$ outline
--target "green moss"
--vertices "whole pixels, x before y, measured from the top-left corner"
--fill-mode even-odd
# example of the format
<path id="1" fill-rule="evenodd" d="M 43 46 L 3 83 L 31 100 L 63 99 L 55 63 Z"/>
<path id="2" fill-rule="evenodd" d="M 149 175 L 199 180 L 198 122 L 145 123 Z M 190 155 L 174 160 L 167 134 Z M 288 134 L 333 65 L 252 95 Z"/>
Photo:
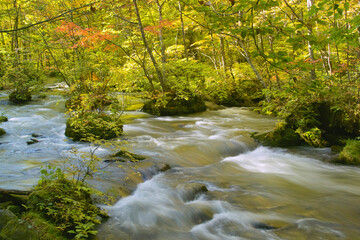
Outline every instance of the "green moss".
<path id="1" fill-rule="evenodd" d="M 0 128 L 0 136 L 7 134 L 6 133 L 6 131 L 4 129 Z"/>
<path id="2" fill-rule="evenodd" d="M 36 218 L 34 221 L 37 225 L 44 226 L 49 229 L 48 233 L 57 235 L 57 233 L 52 226 L 42 220 L 42 217 L 56 226 L 56 229 L 60 230 L 64 236 L 79 239 L 86 239 L 89 234 L 96 234 L 96 231 L 91 230 L 95 227 L 95 224 L 100 224 L 99 216 L 106 216 L 103 212 L 93 204 L 90 194 L 91 189 L 81 182 L 77 181 L 71 181 L 64 178 L 53 180 L 46 180 L 36 187 L 36 190 L 30 194 L 28 202 L 28 209 L 33 212 L 39 214 L 41 218 Z"/>
<path id="3" fill-rule="evenodd" d="M 91 139 L 102 139 L 106 140 L 110 139 L 115 138 L 121 135 L 123 131 L 123 126 L 121 120 L 113 118 L 113 117 L 105 115 L 92 114 L 81 117 L 73 118 L 69 118 L 66 123 L 65 135 L 75 141 L 88 141 Z"/>
<path id="4" fill-rule="evenodd" d="M 30 223 L 33 229 L 33 233 L 35 237 L 35 239 L 42 240 L 47 240 L 51 239 L 56 240 L 65 240 L 66 238 L 62 236 L 62 232 L 58 229 L 57 230 L 56 226 L 45 219 L 39 214 L 34 212 L 26 212 L 21 218 L 29 223 Z"/>
<path id="5" fill-rule="evenodd" d="M 13 91 L 9 96 L 9 100 L 14 103 L 24 103 L 30 101 L 31 101 L 32 97 L 30 92 L 26 91 L 22 92 L 18 91 Z"/>
<path id="6" fill-rule="evenodd" d="M 3 122 L 7 122 L 8 120 L 9 119 L 5 116 L 0 116 L 0 123 Z"/>
<path id="7" fill-rule="evenodd" d="M 299 128 L 296 132 L 300 135 L 301 139 L 305 141 L 308 145 L 315 147 L 324 147 L 328 145 L 328 143 L 324 140 L 322 136 L 322 132 L 319 128 L 315 127 L 307 131 L 303 131 L 300 129 Z"/>
<path id="8" fill-rule="evenodd" d="M 360 140 L 348 140 L 345 146 L 341 152 L 340 153 L 337 159 L 336 159 L 332 162 L 339 163 L 349 165 L 360 165 Z"/>
<path id="9" fill-rule="evenodd" d="M 253 135 L 253 138 L 261 144 L 265 146 L 278 147 L 286 147 L 297 146 L 303 144 L 303 141 L 301 140 L 299 135 L 292 129 L 288 127 L 287 127 L 285 123 L 279 123 L 275 129 L 271 132 L 263 134 L 257 135 Z"/>
<path id="10" fill-rule="evenodd" d="M 132 161 L 138 161 L 146 159 L 146 157 L 136 154 L 132 153 L 128 151 L 120 150 L 120 151 L 114 154 L 113 157 L 121 158 L 125 161 L 129 160 Z"/>
<path id="11" fill-rule="evenodd" d="M 204 102 L 201 98 L 196 96 L 186 99 L 177 99 L 174 95 L 166 98 L 165 101 L 161 102 L 154 100 L 149 101 L 144 104 L 143 111 L 153 115 L 164 116 L 170 116 L 186 114 L 201 112 L 206 110 L 206 106 Z"/>

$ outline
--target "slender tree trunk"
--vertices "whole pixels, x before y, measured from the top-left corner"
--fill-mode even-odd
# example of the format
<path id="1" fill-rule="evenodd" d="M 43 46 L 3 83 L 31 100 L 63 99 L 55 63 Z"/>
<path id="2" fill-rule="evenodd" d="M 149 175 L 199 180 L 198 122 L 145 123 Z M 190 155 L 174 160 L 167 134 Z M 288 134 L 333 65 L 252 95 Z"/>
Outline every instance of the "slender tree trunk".
<path id="1" fill-rule="evenodd" d="M 238 41 L 238 45 L 242 48 L 243 51 L 242 52 L 239 48 L 238 50 L 241 55 L 244 56 L 244 57 L 251 67 L 257 77 L 259 81 L 265 89 L 267 86 L 261 75 L 256 68 L 251 59 L 250 55 L 244 45 L 241 41 Z"/>
<path id="2" fill-rule="evenodd" d="M 221 64 L 223 71 L 224 76 L 226 79 L 226 58 L 225 51 L 224 36 L 223 38 L 220 34 L 219 36 L 220 40 L 221 58 Z"/>
<path id="3" fill-rule="evenodd" d="M 332 75 L 332 71 L 331 56 L 331 47 L 329 43 L 328 46 L 328 56 L 327 62 L 328 64 L 330 77 Z"/>
<path id="4" fill-rule="evenodd" d="M 310 41 L 308 41 L 308 50 L 310 59 L 314 62 L 315 61 L 314 52 L 312 47 Z M 316 73 L 314 68 L 310 70 L 311 79 L 314 80 L 316 79 Z M 307 5 L 309 11 L 314 4 L 314 0 L 307 0 Z M 313 34 L 313 30 L 312 27 L 309 27 L 308 30 L 308 35 L 312 35 Z"/>
<path id="5" fill-rule="evenodd" d="M 186 39 L 184 25 L 183 15 L 181 3 L 182 2 L 178 1 L 180 16 L 181 23 L 182 35 L 183 40 L 184 52 L 187 62 L 188 60 L 188 53 L 186 43 Z"/>
<path id="6" fill-rule="evenodd" d="M 149 46 L 147 41 L 146 38 L 139 11 L 137 4 L 137 0 L 133 0 L 135 11 L 137 18 L 138 22 L 138 26 L 140 31 L 143 43 L 148 53 L 154 67 L 156 71 L 161 87 L 163 91 L 167 91 L 168 89 L 168 88 L 164 79 L 161 71 L 153 55 L 152 51 Z"/>
<path id="7" fill-rule="evenodd" d="M 163 21 L 162 14 L 162 9 L 163 5 L 165 2 L 162 4 L 159 3 L 159 0 L 156 0 L 156 3 L 158 7 L 159 21 L 159 38 L 161 55 L 162 65 L 162 74 L 164 82 L 166 82 L 167 75 L 166 72 L 166 62 L 165 47 L 163 39 L 162 28 L 162 19 Z"/>
<path id="8" fill-rule="evenodd" d="M 12 50 L 15 54 L 15 65 L 18 65 L 20 61 L 19 56 L 19 47 L 18 32 L 17 30 L 19 26 L 19 8 L 16 0 L 13 1 L 13 6 L 15 11 L 14 28 L 16 31 L 13 32 L 12 41 Z"/>

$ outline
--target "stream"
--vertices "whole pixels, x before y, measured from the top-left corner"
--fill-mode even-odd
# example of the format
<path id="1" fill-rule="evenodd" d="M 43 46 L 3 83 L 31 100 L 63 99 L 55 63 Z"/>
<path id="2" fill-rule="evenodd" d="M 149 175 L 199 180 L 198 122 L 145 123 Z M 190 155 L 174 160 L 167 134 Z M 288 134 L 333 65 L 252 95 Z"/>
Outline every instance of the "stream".
<path id="1" fill-rule="evenodd" d="M 97 239 L 102 240 L 139 239 L 176 240 L 228 239 L 232 240 L 251 239 L 331 239 L 360 239 L 360 168 L 334 165 L 327 162 L 335 155 L 327 148 L 319 149 L 300 147 L 286 149 L 258 146 L 249 135 L 254 132 L 262 133 L 270 130 L 276 125 L 276 119 L 258 114 L 246 108 L 227 108 L 225 109 L 175 117 L 154 117 L 141 112 L 128 112 L 123 115 L 133 116 L 124 126 L 124 144 L 129 151 L 146 156 L 146 163 L 166 163 L 172 166 L 170 170 L 147 177 L 142 174 L 142 181 L 130 196 L 122 198 L 111 206 L 101 206 L 109 212 L 111 218 L 99 227 Z M 77 143 L 67 139 L 64 135 L 65 127 L 65 116 L 64 99 L 58 95 L 49 95 L 47 99 L 36 99 L 27 105 L 12 105 L 6 99 L 6 94 L 0 94 L 0 111 L 9 118 L 8 122 L 2 123 L 0 127 L 8 132 L 0 138 L 0 188 L 29 189 L 38 181 L 40 167 L 46 164 L 53 164 L 66 157 L 73 146 L 84 151 L 89 147 L 86 143 Z M 93 180 L 94 184 L 115 186 L 123 183 L 126 169 L 114 165 L 108 167 L 109 174 L 101 173 L 101 180 Z M 101 156 L 105 156 L 112 151 L 104 147 L 97 152 Z M 32 138 L 36 138 L 39 142 L 28 145 Z M 200 186 L 206 186 L 207 191 L 200 187 L 203 191 L 197 191 Z"/>

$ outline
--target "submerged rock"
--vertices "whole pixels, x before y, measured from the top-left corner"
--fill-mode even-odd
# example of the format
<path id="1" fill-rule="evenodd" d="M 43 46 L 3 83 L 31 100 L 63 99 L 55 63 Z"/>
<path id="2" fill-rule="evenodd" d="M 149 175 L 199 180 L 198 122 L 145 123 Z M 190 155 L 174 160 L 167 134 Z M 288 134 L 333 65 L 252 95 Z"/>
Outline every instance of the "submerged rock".
<path id="1" fill-rule="evenodd" d="M 27 141 L 27 145 L 31 145 L 39 142 L 40 141 L 34 138 L 31 138 L 30 141 Z"/>
<path id="2" fill-rule="evenodd" d="M 250 224 L 252 225 L 252 226 L 257 229 L 265 230 L 269 230 L 278 229 L 275 227 L 262 222 L 254 222 Z"/>
<path id="3" fill-rule="evenodd" d="M 194 183 L 190 183 L 182 184 L 178 185 L 177 188 L 178 189 L 183 192 L 182 197 L 184 201 L 185 202 L 194 200 L 200 194 L 208 192 L 208 190 L 205 184 L 193 182 Z"/>

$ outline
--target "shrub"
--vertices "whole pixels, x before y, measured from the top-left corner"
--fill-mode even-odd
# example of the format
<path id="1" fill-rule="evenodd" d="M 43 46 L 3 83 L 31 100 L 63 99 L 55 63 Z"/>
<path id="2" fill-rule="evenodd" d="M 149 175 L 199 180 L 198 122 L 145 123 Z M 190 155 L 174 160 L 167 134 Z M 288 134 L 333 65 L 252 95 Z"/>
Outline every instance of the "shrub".
<path id="1" fill-rule="evenodd" d="M 63 172 L 59 168 L 56 169 L 49 166 L 47 169 L 41 169 L 42 174 L 41 179 L 33 192 L 29 195 L 28 206 L 29 210 L 39 213 L 44 218 L 56 225 L 56 228 L 64 232 L 65 236 L 77 239 L 86 239 L 91 235 L 95 235 L 96 231 L 94 229 L 95 225 L 101 223 L 97 216 L 107 215 L 98 208 L 92 204 L 92 200 L 90 196 L 92 189 L 90 188 L 84 183 L 80 181 L 74 181 L 66 179 Z"/>

